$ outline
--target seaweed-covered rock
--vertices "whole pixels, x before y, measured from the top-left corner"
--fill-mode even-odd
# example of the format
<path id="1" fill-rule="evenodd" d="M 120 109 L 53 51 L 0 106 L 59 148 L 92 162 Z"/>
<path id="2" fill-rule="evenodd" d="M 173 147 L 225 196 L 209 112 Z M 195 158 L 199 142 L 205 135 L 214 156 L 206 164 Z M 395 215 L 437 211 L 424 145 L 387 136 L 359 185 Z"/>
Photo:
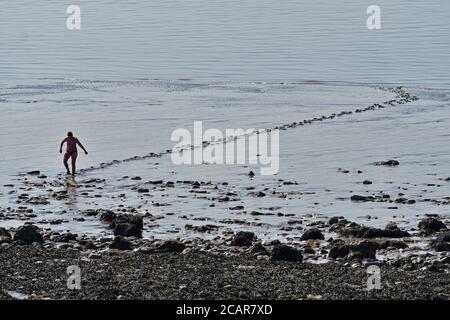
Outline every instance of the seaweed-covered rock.
<path id="1" fill-rule="evenodd" d="M 106 223 L 109 224 L 113 222 L 116 218 L 116 214 L 113 211 L 109 210 L 104 210 L 100 209 L 102 210 L 98 210 L 100 214 L 100 220 L 102 223 Z"/>
<path id="2" fill-rule="evenodd" d="M 6 237 L 11 238 L 11 233 L 10 235 L 9 231 L 4 228 L 0 227 L 0 237 Z"/>
<path id="3" fill-rule="evenodd" d="M 350 252 L 348 245 L 342 245 L 338 246 L 335 246 L 330 249 L 328 255 L 328 257 L 333 259 L 342 258 L 346 257 Z"/>
<path id="4" fill-rule="evenodd" d="M 116 236 L 110 246 L 111 249 L 124 250 L 132 250 L 132 245 L 130 241 L 121 236 Z"/>
<path id="5" fill-rule="evenodd" d="M 77 235 L 69 232 L 68 233 L 62 234 L 55 237 L 54 241 L 57 242 L 61 242 L 66 243 L 70 241 L 77 240 Z"/>
<path id="6" fill-rule="evenodd" d="M 254 244 L 251 250 L 251 253 L 261 255 L 268 255 L 269 253 L 265 247 L 260 243 L 256 243 L 255 246 Z"/>
<path id="7" fill-rule="evenodd" d="M 443 229 L 447 229 L 444 223 L 441 221 L 435 218 L 425 218 L 419 222 L 418 227 L 421 231 L 422 233 L 426 235 L 430 235 L 434 233 Z"/>
<path id="8" fill-rule="evenodd" d="M 168 241 L 165 241 L 157 247 L 157 251 L 161 252 L 165 252 L 180 253 L 186 248 L 186 245 L 185 244 L 178 241 L 170 240 L 166 240 Z"/>
<path id="9" fill-rule="evenodd" d="M 334 259 L 340 258 L 357 259 L 375 259 L 376 255 L 376 250 L 380 248 L 379 244 L 375 242 L 365 240 L 352 244 L 337 244 L 332 247 L 329 252 L 327 257 Z"/>
<path id="10" fill-rule="evenodd" d="M 131 224 L 141 229 L 143 229 L 143 218 L 141 215 L 127 214 L 121 214 L 123 215 L 119 215 L 114 219 L 113 224 L 113 228 L 116 224 L 127 223 Z"/>
<path id="11" fill-rule="evenodd" d="M 298 262 L 302 262 L 303 258 L 303 257 L 302 253 L 298 250 L 292 247 L 285 245 L 281 244 L 274 247 L 271 254 L 271 260 L 274 261 L 285 261 Z"/>
<path id="12" fill-rule="evenodd" d="M 256 239 L 255 233 L 251 232 L 239 231 L 234 237 L 231 243 L 231 245 L 236 246 L 251 246 L 254 239 Z"/>
<path id="13" fill-rule="evenodd" d="M 389 229 L 381 229 L 358 225 L 353 225 L 355 226 L 350 226 L 342 228 L 338 231 L 341 235 L 346 237 L 363 238 L 384 238 L 382 237 L 391 238 L 397 238 L 410 237 L 410 234 L 406 231 L 401 230 L 398 228 L 392 228 L 393 226 L 389 224 Z"/>
<path id="14" fill-rule="evenodd" d="M 450 251 L 450 232 L 445 232 L 438 234 L 438 235 L 431 243 L 431 247 L 435 250 L 439 252 L 443 252 Z"/>
<path id="15" fill-rule="evenodd" d="M 127 223 L 118 223 L 120 224 L 115 224 L 113 231 L 113 232 L 115 236 L 130 237 L 142 238 L 142 229 L 133 224 Z"/>
<path id="16" fill-rule="evenodd" d="M 42 243 L 44 240 L 42 236 L 38 227 L 34 225 L 27 224 L 18 228 L 17 232 L 15 234 L 13 239 L 14 241 L 18 241 L 26 244 L 37 243 Z"/>
<path id="17" fill-rule="evenodd" d="M 142 238 L 143 221 L 143 217 L 139 215 L 125 214 L 116 217 L 113 221 L 111 225 L 115 236 L 129 237 L 133 237 Z"/>
<path id="18" fill-rule="evenodd" d="M 316 228 L 311 228 L 313 229 L 306 230 L 304 234 L 302 235 L 301 239 L 302 241 L 307 240 L 324 240 L 325 238 L 322 232 Z"/>

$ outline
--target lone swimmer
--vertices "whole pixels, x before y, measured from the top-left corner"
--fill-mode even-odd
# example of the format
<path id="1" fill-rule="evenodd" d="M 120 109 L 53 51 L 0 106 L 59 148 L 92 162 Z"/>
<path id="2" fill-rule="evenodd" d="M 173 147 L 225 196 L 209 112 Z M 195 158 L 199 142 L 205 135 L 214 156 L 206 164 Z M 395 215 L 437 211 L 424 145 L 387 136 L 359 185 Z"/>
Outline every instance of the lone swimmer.
<path id="1" fill-rule="evenodd" d="M 67 143 L 66 154 L 65 152 L 64 159 L 64 165 L 67 171 L 67 174 L 70 174 L 75 175 L 76 167 L 76 162 L 78 154 L 77 149 L 77 145 L 78 145 L 82 148 L 86 155 L 89 154 L 79 140 L 75 137 L 74 137 L 72 132 L 68 132 L 66 138 L 62 140 L 61 144 L 60 145 L 60 153 L 62 153 L 62 150 L 64 143 Z M 69 159 L 71 159 L 72 169 L 72 174 L 69 169 L 68 162 Z"/>

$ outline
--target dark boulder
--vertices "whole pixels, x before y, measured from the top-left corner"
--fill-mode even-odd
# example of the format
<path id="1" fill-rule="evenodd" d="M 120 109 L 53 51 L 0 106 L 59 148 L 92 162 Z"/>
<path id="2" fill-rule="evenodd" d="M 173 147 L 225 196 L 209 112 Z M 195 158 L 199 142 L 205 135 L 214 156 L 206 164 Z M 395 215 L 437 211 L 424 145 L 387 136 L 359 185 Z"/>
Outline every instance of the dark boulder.
<path id="1" fill-rule="evenodd" d="M 345 217 L 339 216 L 333 216 L 335 217 L 331 217 L 328 221 L 328 224 L 331 225 L 332 225 L 336 224 L 341 223 L 342 219 L 343 220 L 347 221 L 343 218 Z"/>
<path id="2" fill-rule="evenodd" d="M 343 228 L 338 231 L 341 235 L 346 237 L 363 238 L 384 238 L 382 237 L 391 238 L 395 238 L 410 237 L 410 234 L 408 232 L 398 229 L 399 228 L 393 229 L 381 229 L 358 225 L 353 225 L 355 226 L 351 226 Z"/>
<path id="3" fill-rule="evenodd" d="M 231 245 L 236 246 L 251 246 L 254 239 L 256 239 L 255 233 L 251 232 L 239 231 L 234 237 L 231 243 Z"/>
<path id="4" fill-rule="evenodd" d="M 419 222 L 418 226 L 422 233 L 426 235 L 430 235 L 434 233 L 443 229 L 447 229 L 444 223 L 441 221 L 435 218 L 425 218 Z"/>
<path id="5" fill-rule="evenodd" d="M 142 238 L 142 229 L 133 224 L 127 223 L 116 223 L 114 226 L 113 232 L 115 236 L 130 237 Z"/>
<path id="6" fill-rule="evenodd" d="M 359 201 L 364 202 L 371 201 L 375 201 L 375 197 L 371 196 L 356 195 L 352 195 L 350 199 L 353 201 Z"/>
<path id="7" fill-rule="evenodd" d="M 268 255 L 269 253 L 265 247 L 260 243 L 257 243 L 252 247 L 251 252 L 251 253 L 261 255 Z"/>
<path id="8" fill-rule="evenodd" d="M 328 253 L 328 257 L 334 259 L 340 258 L 357 259 L 375 259 L 376 255 L 376 250 L 380 248 L 378 243 L 364 240 L 355 244 L 351 244 L 337 245 L 332 247 Z"/>
<path id="9" fill-rule="evenodd" d="M 397 166 L 401 163 L 398 162 L 400 161 L 394 160 L 390 159 L 392 160 L 387 160 L 379 162 L 378 165 L 391 166 Z"/>
<path id="10" fill-rule="evenodd" d="M 280 245 L 282 244 L 280 240 L 274 239 L 276 240 L 272 240 L 267 243 L 267 245 L 272 246 Z"/>
<path id="11" fill-rule="evenodd" d="M 113 223 L 113 227 L 115 224 L 128 223 L 134 225 L 139 228 L 142 229 L 143 229 L 143 216 L 139 215 L 129 214 L 123 214 L 118 216 L 117 216 Z"/>
<path id="12" fill-rule="evenodd" d="M 109 224 L 113 222 L 116 218 L 116 214 L 113 211 L 109 210 L 99 210 L 100 216 L 100 220 L 102 223 L 106 223 Z"/>
<path id="13" fill-rule="evenodd" d="M 362 241 L 356 244 L 349 245 L 350 253 L 350 258 L 367 259 L 375 259 L 376 255 L 376 250 L 379 249 L 379 245 L 377 243 L 369 241 Z"/>
<path id="14" fill-rule="evenodd" d="M 28 224 L 22 226 L 18 228 L 15 234 L 13 239 L 14 241 L 18 241 L 27 244 L 29 244 L 37 242 L 38 243 L 42 243 L 44 240 L 40 232 L 40 230 L 37 226 Z"/>
<path id="15" fill-rule="evenodd" d="M 343 245 L 339 246 L 335 246 L 330 249 L 328 255 L 328 257 L 333 259 L 342 258 L 346 257 L 350 252 L 348 245 Z"/>
<path id="16" fill-rule="evenodd" d="M 117 236 L 113 239 L 115 240 L 108 246 L 112 249 L 123 250 L 132 250 L 132 246 L 131 242 L 121 236 Z"/>
<path id="17" fill-rule="evenodd" d="M 272 261 L 285 261 L 298 262 L 302 262 L 303 258 L 303 257 L 302 253 L 298 250 L 292 247 L 285 245 L 281 244 L 274 247 L 272 251 L 271 258 Z"/>
<path id="18" fill-rule="evenodd" d="M 398 229 L 398 228 L 397 224 L 393 222 L 389 222 L 386 226 L 385 229 L 388 230 L 394 230 Z"/>
<path id="19" fill-rule="evenodd" d="M 9 231 L 4 228 L 0 227 L 0 237 L 6 237 L 11 238 L 11 233 L 10 235 Z"/>
<path id="20" fill-rule="evenodd" d="M 178 241 L 170 240 L 166 240 L 168 241 L 165 241 L 157 247 L 157 251 L 161 252 L 165 252 L 180 253 L 186 248 L 186 245 L 185 244 Z"/>
<path id="21" fill-rule="evenodd" d="M 301 238 L 302 241 L 309 240 L 324 240 L 325 238 L 321 231 L 316 228 L 315 228 L 305 231 Z"/>
<path id="22" fill-rule="evenodd" d="M 437 251 L 440 252 L 449 252 L 450 250 L 450 243 L 448 242 L 433 242 L 432 244 L 432 248 Z"/>
<path id="23" fill-rule="evenodd" d="M 70 241 L 77 240 L 77 235 L 73 234 L 69 232 L 69 233 L 62 234 L 55 237 L 54 241 L 57 242 L 61 242 L 66 243 Z"/>
<path id="24" fill-rule="evenodd" d="M 435 250 L 439 252 L 446 252 L 450 251 L 450 232 L 444 232 L 437 235 L 436 239 L 434 239 L 431 243 L 431 247 Z"/>
<path id="25" fill-rule="evenodd" d="M 129 237 L 133 237 L 142 238 L 143 221 L 143 217 L 139 215 L 125 214 L 116 217 L 113 221 L 111 225 L 113 229 L 114 235 L 118 236 Z"/>
<path id="26" fill-rule="evenodd" d="M 408 246 L 405 242 L 401 241 L 396 241 L 388 240 L 380 243 L 380 248 L 383 249 L 389 248 L 404 249 L 408 247 Z"/>

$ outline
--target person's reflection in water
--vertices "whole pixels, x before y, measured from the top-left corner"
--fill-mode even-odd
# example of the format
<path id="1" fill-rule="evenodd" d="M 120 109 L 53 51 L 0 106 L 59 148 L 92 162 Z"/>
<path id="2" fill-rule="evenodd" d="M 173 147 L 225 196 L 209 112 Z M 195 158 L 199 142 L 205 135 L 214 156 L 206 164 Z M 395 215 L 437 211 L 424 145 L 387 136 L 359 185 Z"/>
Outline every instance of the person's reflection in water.
<path id="1" fill-rule="evenodd" d="M 74 176 L 70 176 L 65 180 L 64 191 L 66 192 L 67 196 L 66 204 L 72 209 L 77 209 L 78 199 L 78 184 Z"/>

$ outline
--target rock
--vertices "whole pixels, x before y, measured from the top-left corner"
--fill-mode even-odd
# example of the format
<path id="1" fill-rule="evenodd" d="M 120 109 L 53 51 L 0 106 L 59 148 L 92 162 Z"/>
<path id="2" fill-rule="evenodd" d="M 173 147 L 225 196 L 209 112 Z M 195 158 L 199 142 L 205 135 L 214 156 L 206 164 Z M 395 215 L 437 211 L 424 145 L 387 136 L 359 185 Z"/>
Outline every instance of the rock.
<path id="1" fill-rule="evenodd" d="M 376 250 L 379 249 L 379 245 L 377 243 L 365 240 L 354 244 L 346 245 L 348 244 L 341 245 L 337 245 L 331 248 L 329 252 L 328 257 L 333 259 L 349 257 L 347 258 L 352 259 L 375 259 Z"/>
<path id="2" fill-rule="evenodd" d="M 37 176 L 40 175 L 40 171 L 38 170 L 33 170 L 35 171 L 30 171 L 26 173 L 29 175 Z"/>
<path id="3" fill-rule="evenodd" d="M 369 185 L 372 184 L 372 181 L 368 180 L 364 180 L 362 183 L 365 185 Z"/>
<path id="4" fill-rule="evenodd" d="M 139 176 L 135 176 L 130 178 L 132 179 L 130 180 L 133 180 L 138 181 L 143 179 Z"/>
<path id="5" fill-rule="evenodd" d="M 143 221 L 143 217 L 139 215 L 127 214 L 123 214 L 116 217 L 113 221 L 111 225 L 115 236 L 129 237 L 133 237 L 142 238 Z"/>
<path id="6" fill-rule="evenodd" d="M 113 239 L 115 240 L 108 246 L 112 249 L 123 250 L 132 250 L 132 245 L 130 241 L 121 236 L 117 236 Z"/>
<path id="7" fill-rule="evenodd" d="M 379 249 L 379 245 L 377 243 L 365 240 L 358 243 L 357 244 L 349 245 L 350 253 L 350 258 L 367 259 L 375 259 L 376 255 L 376 250 Z"/>
<path id="8" fill-rule="evenodd" d="M 314 254 L 316 253 L 314 249 L 310 247 L 305 247 L 303 251 L 303 253 L 308 254 Z"/>
<path id="9" fill-rule="evenodd" d="M 398 229 L 398 228 L 397 224 L 393 222 L 389 222 L 386 226 L 385 229 L 388 230 L 394 230 Z"/>
<path id="10" fill-rule="evenodd" d="M 115 236 L 129 237 L 133 237 L 142 238 L 142 229 L 133 224 L 127 223 L 116 223 L 114 227 L 113 232 Z"/>
<path id="11" fill-rule="evenodd" d="M 270 259 L 273 261 L 285 261 L 298 262 L 302 262 L 303 258 L 303 257 L 300 251 L 292 247 L 286 245 L 280 244 L 282 245 L 277 245 L 273 248 Z"/>
<path id="12" fill-rule="evenodd" d="M 4 228 L 0 227 L 0 236 L 3 237 L 7 237 L 11 238 L 11 234 Z"/>
<path id="13" fill-rule="evenodd" d="M 354 195 L 352 195 L 350 199 L 353 201 L 360 201 L 364 202 L 371 201 L 375 201 L 375 197 L 371 196 Z"/>
<path id="14" fill-rule="evenodd" d="M 61 235 L 56 236 L 54 240 L 56 242 L 61 242 L 66 243 L 70 241 L 77 240 L 77 235 L 73 234 L 69 232 Z"/>
<path id="15" fill-rule="evenodd" d="M 269 253 L 265 247 L 260 243 L 257 243 L 252 247 L 251 252 L 251 253 L 261 255 L 268 255 Z"/>
<path id="16" fill-rule="evenodd" d="M 280 240 L 272 240 L 268 242 L 267 245 L 272 246 L 280 245 L 282 244 Z"/>
<path id="17" fill-rule="evenodd" d="M 383 249 L 390 248 L 403 249 L 408 248 L 408 246 L 405 242 L 401 241 L 396 241 L 388 240 L 380 243 L 380 248 Z"/>
<path id="18" fill-rule="evenodd" d="M 254 177 L 255 175 L 256 174 L 252 171 L 249 171 L 247 175 L 250 177 Z"/>
<path id="19" fill-rule="evenodd" d="M 11 237 L 5 236 L 0 236 L 0 244 L 5 243 L 11 243 L 12 241 Z"/>
<path id="20" fill-rule="evenodd" d="M 100 219 L 101 222 L 104 223 L 110 224 L 111 223 L 116 219 L 116 215 L 113 211 L 107 210 L 98 210 L 101 212 Z"/>
<path id="21" fill-rule="evenodd" d="M 112 227 L 113 227 L 117 224 L 126 223 L 132 224 L 139 228 L 139 229 L 143 229 L 143 217 L 142 215 L 134 214 L 123 214 L 119 215 L 114 219 Z"/>
<path id="22" fill-rule="evenodd" d="M 236 246 L 250 246 L 252 245 L 252 241 L 257 238 L 253 232 L 249 232 L 239 231 L 234 237 L 231 243 L 231 245 Z"/>
<path id="23" fill-rule="evenodd" d="M 165 241 L 157 247 L 157 251 L 161 252 L 165 252 L 180 253 L 186 248 L 186 245 L 185 244 L 178 241 L 170 240 L 166 240 L 168 241 Z"/>
<path id="24" fill-rule="evenodd" d="M 445 252 L 450 251 L 450 232 L 439 233 L 438 235 L 431 243 L 431 247 L 435 250 L 439 252 Z"/>
<path id="25" fill-rule="evenodd" d="M 316 228 L 314 228 L 312 229 L 306 230 L 304 234 L 302 235 L 301 239 L 302 241 L 309 240 L 324 240 L 325 238 L 321 231 Z"/>
<path id="26" fill-rule="evenodd" d="M 149 189 L 147 188 L 141 187 L 136 190 L 140 193 L 149 193 Z"/>
<path id="27" fill-rule="evenodd" d="M 419 222 L 418 227 L 421 231 L 422 233 L 426 235 L 430 235 L 434 233 L 443 229 L 447 229 L 444 223 L 441 221 L 435 218 L 425 218 Z"/>
<path id="28" fill-rule="evenodd" d="M 346 245 L 343 245 L 339 246 L 335 246 L 330 249 L 328 255 L 329 258 L 335 259 L 339 258 L 343 258 L 348 255 L 350 251 L 348 246 Z"/>
<path id="29" fill-rule="evenodd" d="M 41 243 L 44 241 L 38 227 L 34 225 L 27 224 L 18 228 L 17 232 L 14 235 L 14 236 L 13 240 L 22 242 L 26 244 L 29 244 L 37 242 L 37 243 Z"/>
<path id="30" fill-rule="evenodd" d="M 449 252 L 450 250 L 450 243 L 448 242 L 433 242 L 432 247 L 435 250 L 439 252 Z"/>
<path id="31" fill-rule="evenodd" d="M 328 224 L 331 225 L 339 223 L 339 220 L 343 217 L 334 216 L 336 217 L 332 217 L 328 220 Z"/>
<path id="32" fill-rule="evenodd" d="M 338 231 L 341 235 L 346 237 L 365 238 L 380 238 L 384 237 L 391 238 L 395 238 L 410 237 L 410 234 L 397 228 L 398 229 L 381 229 L 364 226 L 356 225 L 355 226 L 351 226 L 343 228 Z"/>
<path id="33" fill-rule="evenodd" d="M 378 165 L 391 166 L 398 166 L 400 164 L 399 161 L 395 160 L 385 160 L 387 161 L 382 161 L 378 163 Z"/>

